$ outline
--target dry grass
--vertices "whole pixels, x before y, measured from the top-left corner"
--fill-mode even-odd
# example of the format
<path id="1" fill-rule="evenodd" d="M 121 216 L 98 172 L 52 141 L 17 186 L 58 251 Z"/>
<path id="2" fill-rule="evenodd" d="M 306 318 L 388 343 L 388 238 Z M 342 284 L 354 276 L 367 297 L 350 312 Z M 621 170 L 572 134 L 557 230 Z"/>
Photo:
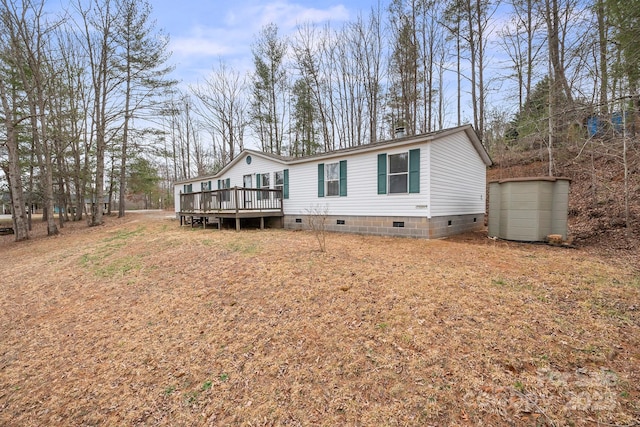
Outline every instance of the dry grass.
<path id="1" fill-rule="evenodd" d="M 640 420 L 640 278 L 632 266 L 616 265 L 579 250 L 496 242 L 477 236 L 431 241 L 328 234 L 326 253 L 320 253 L 312 233 L 277 230 L 235 232 L 179 228 L 175 221 L 131 215 L 124 219 L 108 218 L 105 226 L 86 230 L 83 224 L 63 229 L 61 236 L 18 244 L 1 240 L 0 333 L 0 426 L 84 425 L 391 425 L 635 425 Z"/>

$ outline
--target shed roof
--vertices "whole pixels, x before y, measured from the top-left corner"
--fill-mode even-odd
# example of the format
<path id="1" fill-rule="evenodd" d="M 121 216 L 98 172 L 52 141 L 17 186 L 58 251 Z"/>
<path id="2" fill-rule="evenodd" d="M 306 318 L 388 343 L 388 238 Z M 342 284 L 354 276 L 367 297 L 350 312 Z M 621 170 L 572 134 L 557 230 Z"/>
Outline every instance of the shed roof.
<path id="1" fill-rule="evenodd" d="M 536 177 L 521 177 L 501 179 L 497 179 L 489 181 L 489 183 L 497 183 L 520 182 L 545 181 L 554 182 L 560 180 L 572 181 L 571 179 L 566 177 L 542 176 Z"/>

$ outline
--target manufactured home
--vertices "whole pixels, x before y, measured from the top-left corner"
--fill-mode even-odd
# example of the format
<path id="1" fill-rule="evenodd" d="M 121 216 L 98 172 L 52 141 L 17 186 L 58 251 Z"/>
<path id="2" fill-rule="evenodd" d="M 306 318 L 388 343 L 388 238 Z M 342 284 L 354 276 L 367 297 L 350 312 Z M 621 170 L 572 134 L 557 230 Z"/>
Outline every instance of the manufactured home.
<path id="1" fill-rule="evenodd" d="M 245 149 L 216 175 L 180 181 L 175 184 L 175 213 L 182 223 L 234 222 L 237 229 L 249 218 L 260 221 L 260 226 L 268 225 L 294 229 L 309 229 L 309 220 L 322 218 L 326 230 L 365 234 L 437 238 L 483 228 L 486 205 L 486 167 L 491 165 L 491 159 L 471 126 L 467 125 L 431 133 L 393 139 L 300 158 L 288 158 Z"/>

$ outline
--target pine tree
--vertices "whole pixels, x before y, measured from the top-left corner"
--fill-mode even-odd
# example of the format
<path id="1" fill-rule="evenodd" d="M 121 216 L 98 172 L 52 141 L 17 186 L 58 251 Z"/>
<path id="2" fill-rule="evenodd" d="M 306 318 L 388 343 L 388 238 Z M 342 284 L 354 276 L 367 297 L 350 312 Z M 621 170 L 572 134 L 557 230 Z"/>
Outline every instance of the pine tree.
<path id="1" fill-rule="evenodd" d="M 125 210 L 126 173 L 128 152 L 130 143 L 130 133 L 134 118 L 143 110 L 150 108 L 158 97 L 175 83 L 166 77 L 174 69 L 166 64 L 170 55 L 167 49 L 169 38 L 161 32 L 155 32 L 155 25 L 151 18 L 152 6 L 145 0 L 121 0 L 117 6 L 120 12 L 120 20 L 116 23 L 115 40 L 121 53 L 116 59 L 115 68 L 123 80 L 124 108 L 123 114 L 124 118 L 121 150 L 120 155 L 119 217 L 124 216 Z"/>
<path id="2" fill-rule="evenodd" d="M 280 155 L 283 151 L 285 102 L 287 90 L 287 76 L 284 61 L 287 50 L 287 44 L 285 40 L 279 37 L 277 24 L 269 24 L 263 28 L 253 48 L 254 63 L 255 67 L 252 109 L 252 114 L 255 121 L 255 129 L 260 139 L 263 151 Z"/>

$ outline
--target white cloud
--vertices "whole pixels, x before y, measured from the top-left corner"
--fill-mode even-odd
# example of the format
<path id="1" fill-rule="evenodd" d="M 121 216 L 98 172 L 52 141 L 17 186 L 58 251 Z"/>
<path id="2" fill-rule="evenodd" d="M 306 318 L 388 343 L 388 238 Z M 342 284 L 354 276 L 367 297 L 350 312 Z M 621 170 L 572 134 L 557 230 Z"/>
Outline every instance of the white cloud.
<path id="1" fill-rule="evenodd" d="M 334 6 L 327 9 L 309 8 L 293 3 L 285 2 L 268 3 L 255 8 L 252 12 L 258 18 L 256 22 L 261 27 L 270 23 L 274 23 L 284 30 L 285 32 L 294 28 L 299 24 L 306 23 L 321 23 L 329 21 L 339 22 L 340 21 L 345 21 L 349 19 L 349 11 L 342 5 Z"/>
<path id="2" fill-rule="evenodd" d="M 205 56 L 221 56 L 227 54 L 229 51 L 229 47 L 222 44 L 215 40 L 212 40 L 205 37 L 190 36 L 173 40 L 171 44 L 171 50 L 176 58 L 192 56 L 192 55 Z"/>
<path id="3" fill-rule="evenodd" d="M 175 38 L 171 40 L 171 49 L 176 57 L 186 57 L 194 55 L 211 56 L 222 56 L 232 52 L 229 45 L 228 34 L 219 29 L 206 28 L 198 26 L 193 28 L 188 35 Z"/>
<path id="4" fill-rule="evenodd" d="M 213 15 L 208 11 L 202 11 L 200 15 L 191 16 L 191 26 L 177 34 L 172 34 L 170 46 L 175 61 L 179 62 L 184 73 L 192 76 L 183 76 L 190 81 L 196 76 L 201 76 L 204 69 L 209 69 L 221 59 L 228 63 L 235 63 L 243 68 L 251 61 L 251 45 L 262 27 L 270 23 L 277 24 L 281 36 L 291 34 L 298 25 L 305 23 L 341 22 L 349 20 L 350 16 L 348 9 L 343 5 L 337 5 L 326 8 L 308 7 L 285 0 L 278 0 L 266 3 L 239 0 L 228 3 L 217 11 L 218 15 Z"/>

